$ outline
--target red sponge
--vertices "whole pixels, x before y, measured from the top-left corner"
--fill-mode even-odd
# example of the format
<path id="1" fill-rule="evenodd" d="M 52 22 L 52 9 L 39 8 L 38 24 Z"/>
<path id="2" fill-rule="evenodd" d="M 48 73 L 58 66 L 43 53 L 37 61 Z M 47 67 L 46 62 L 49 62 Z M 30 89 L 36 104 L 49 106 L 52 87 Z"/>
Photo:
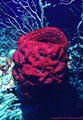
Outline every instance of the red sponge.
<path id="1" fill-rule="evenodd" d="M 17 49 L 14 54 L 13 58 L 15 65 L 13 69 L 13 75 L 14 79 L 16 79 L 20 87 L 29 86 L 34 86 L 48 84 L 52 83 L 54 81 L 58 82 L 56 83 L 61 83 L 63 80 L 64 75 L 65 77 L 65 72 L 64 72 L 67 66 L 68 55 L 66 49 L 67 51 L 68 43 L 67 39 L 66 37 L 62 31 L 55 27 L 44 27 L 46 28 L 42 28 L 29 33 L 30 34 L 24 35 L 18 40 L 17 47 L 18 45 Z M 24 94 L 28 95 L 28 91 L 27 90 Z"/>

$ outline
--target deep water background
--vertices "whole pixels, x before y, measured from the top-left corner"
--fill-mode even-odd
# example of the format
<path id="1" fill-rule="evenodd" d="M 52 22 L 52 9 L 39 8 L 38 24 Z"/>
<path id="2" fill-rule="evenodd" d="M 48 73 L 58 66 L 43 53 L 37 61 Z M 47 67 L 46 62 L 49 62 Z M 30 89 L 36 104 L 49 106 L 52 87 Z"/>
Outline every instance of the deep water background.
<path id="1" fill-rule="evenodd" d="M 23 96 L 20 97 L 19 94 L 19 90 L 17 94 L 19 98 L 21 103 L 22 103 L 22 107 L 23 113 L 25 120 L 49 120 L 49 114 L 52 116 L 68 116 L 66 117 L 73 116 L 71 117 L 76 116 L 78 117 L 83 116 L 83 111 L 82 113 L 83 107 L 83 101 L 80 101 L 78 93 L 76 87 L 70 84 L 69 83 L 69 74 L 66 78 L 67 82 L 60 86 L 56 85 L 56 87 L 44 86 L 44 89 L 43 87 L 42 92 L 43 96 L 37 97 L 37 96 L 33 99 L 35 100 L 31 102 L 25 99 L 25 101 Z M 69 5 L 62 5 L 58 4 L 58 0 L 46 0 L 51 3 L 51 6 L 47 7 L 45 11 L 45 15 L 49 23 L 48 26 L 51 26 L 56 27 L 60 29 L 64 32 L 67 37 L 70 44 L 69 45 L 70 48 L 70 45 L 78 44 L 78 43 L 82 44 L 82 40 L 80 38 L 73 40 L 73 37 L 77 35 L 77 28 L 78 24 L 81 19 L 81 17 L 82 7 L 81 9 L 82 2 L 81 0 L 77 0 L 71 4 Z M 8 51 L 11 49 L 16 49 L 16 43 L 19 37 L 23 35 L 23 33 L 19 33 L 15 31 L 15 28 L 7 28 L 2 25 L 0 25 L 0 39 L 2 40 L 0 46 L 0 54 L 1 56 L 2 52 Z M 0 10 L 0 15 L 1 19 L 5 21 L 6 17 L 7 16 L 2 15 Z M 4 0 L 4 1 L 1 0 L 0 3 L 2 9 L 3 2 L 5 3 L 9 1 Z M 11 13 L 8 8 L 4 8 L 10 15 Z M 45 98 L 46 94 L 48 97 L 50 93 L 51 96 L 50 99 Z M 14 10 L 17 15 L 17 12 L 15 7 L 14 5 Z M 37 92 L 38 90 L 39 92 L 39 88 L 35 88 Z M 47 92 L 44 94 L 45 89 L 47 89 Z M 12 3 L 10 3 L 11 9 L 12 7 Z M 9 38 L 9 36 L 11 36 L 10 39 Z M 82 75 L 81 77 L 80 79 L 82 79 Z M 36 0 L 33 1 L 37 2 Z M 82 70 L 81 75 L 83 72 Z M 55 96 L 53 95 L 56 94 Z M 9 40 L 9 42 L 7 41 Z M 5 45 L 4 43 L 5 41 Z M 79 81 L 79 79 L 77 80 Z M 43 104 L 42 102 L 43 100 Z M 20 22 L 20 19 L 19 20 Z M 20 23 L 21 25 L 21 22 Z M 79 53 L 80 55 L 80 52 Z"/>
<path id="2" fill-rule="evenodd" d="M 49 7 L 46 12 L 47 17 L 49 22 L 49 26 L 54 26 L 60 28 L 66 35 L 68 39 L 69 40 L 71 41 L 74 36 L 75 32 L 76 34 L 77 26 L 78 24 L 81 19 L 80 17 L 81 15 L 81 4 L 82 4 L 81 0 L 76 0 L 76 1 L 69 5 L 56 5 L 56 7 L 52 8 L 54 7 Z M 54 5 L 54 4 L 56 0 L 47 0 L 50 2 Z"/>

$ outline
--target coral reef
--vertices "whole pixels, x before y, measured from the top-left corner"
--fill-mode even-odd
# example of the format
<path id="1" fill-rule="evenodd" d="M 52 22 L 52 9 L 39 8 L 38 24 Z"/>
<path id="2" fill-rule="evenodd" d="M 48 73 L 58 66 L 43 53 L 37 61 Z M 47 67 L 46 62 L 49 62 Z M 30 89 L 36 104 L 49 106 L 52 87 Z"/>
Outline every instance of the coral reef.
<path id="1" fill-rule="evenodd" d="M 71 47 L 70 46 L 68 50 L 69 52 L 69 58 L 68 67 L 70 70 L 70 75 L 71 79 L 70 77 L 70 83 L 74 85 L 74 88 L 75 86 L 78 90 L 81 86 L 82 88 L 82 84 L 81 75 L 82 77 L 81 73 L 82 75 L 83 63 L 80 61 L 83 61 L 83 57 L 82 53 L 83 45 L 82 46 L 79 42 L 78 44 L 76 44 Z"/>
<path id="2" fill-rule="evenodd" d="M 49 84 L 53 82 L 62 83 L 63 80 L 64 82 L 64 76 L 66 71 L 67 65 L 68 55 L 66 51 L 68 46 L 67 38 L 66 37 L 63 32 L 61 32 L 58 28 L 54 27 L 47 27 L 45 28 L 39 29 L 32 32 L 28 34 L 23 36 L 19 39 L 17 44 L 18 44 L 17 50 L 15 51 L 13 59 L 15 64 L 14 68 L 13 69 L 13 76 L 15 80 L 17 80 L 19 86 L 23 88 L 23 87 L 28 85 L 29 86 L 35 86 L 40 85 Z M 24 95 L 28 95 L 27 91 L 25 91 Z"/>
<path id="3" fill-rule="evenodd" d="M 13 91 L 15 91 L 17 88 L 16 83 L 14 81 L 12 74 L 12 69 L 14 65 L 14 64 L 11 58 L 9 58 L 6 56 L 0 56 L 0 120 L 18 120 L 16 119 L 21 120 L 23 120 L 22 113 L 21 107 L 20 109 L 21 103 L 19 101 L 18 97 L 15 95 Z M 12 57 L 14 51 L 10 50 L 12 51 L 9 51 L 9 55 L 8 56 Z"/>
<path id="4" fill-rule="evenodd" d="M 13 64 L 12 60 L 5 56 L 6 57 L 0 57 L 0 74 L 1 72 L 0 77 L 0 84 L 2 84 L 2 87 L 7 87 L 8 83 L 10 83 L 11 80 L 11 85 L 9 86 L 14 87 L 12 73 L 12 69 L 14 65 L 14 62 Z"/>
<path id="5" fill-rule="evenodd" d="M 13 49 L 16 49 L 17 46 L 16 45 L 18 38 L 23 34 L 18 33 L 15 29 L 15 28 L 11 26 L 10 28 L 0 27 L 0 56 L 3 56 L 5 52 L 5 55 L 8 55 L 8 52 Z"/>
<path id="6" fill-rule="evenodd" d="M 48 8 L 46 7 L 50 6 L 52 7 L 51 3 L 49 3 L 46 1 L 43 2 L 43 0 L 19 0 L 11 0 L 5 1 L 7 0 L 1 0 L 0 3 L 0 92 L 0 104 L 1 102 L 0 111 L 0 116 L 2 120 L 11 119 L 21 119 L 21 117 L 16 117 L 19 116 L 15 113 L 22 113 L 20 111 L 20 106 L 19 104 L 17 105 L 19 109 L 18 112 L 14 111 L 17 110 L 8 106 L 15 106 L 16 103 L 12 104 L 14 101 L 18 101 L 16 96 L 13 93 L 13 88 L 16 88 L 16 86 L 12 76 L 12 70 L 14 63 L 8 58 L 7 57 L 12 57 L 11 52 L 15 53 L 14 52 L 17 46 L 16 44 L 19 37 L 26 33 L 30 32 L 41 27 L 49 26 L 48 25 L 48 21 L 47 23 L 48 15 L 46 19 L 45 13 L 45 8 Z M 56 1 L 53 6 L 54 7 L 56 7 L 56 5 L 70 5 L 68 6 L 70 10 L 74 15 L 74 16 L 78 16 L 78 13 L 80 18 L 77 28 L 77 37 L 75 32 L 73 35 L 77 38 L 77 42 L 76 39 L 72 40 L 74 39 L 70 40 L 75 42 L 74 43 L 73 45 L 71 41 L 71 45 L 69 47 L 69 58 L 68 65 L 70 72 L 70 84 L 72 84 L 77 89 L 79 96 L 79 97 L 83 102 L 83 79 L 82 81 L 83 65 L 82 63 L 83 59 L 82 51 L 83 47 L 82 43 L 83 37 L 83 11 L 83 0 L 81 0 L 82 2 L 80 9 L 81 10 L 77 9 L 79 8 L 73 4 L 76 0 L 56 0 Z M 29 62 L 23 61 L 28 59 L 24 59 L 24 55 L 23 54 L 27 47 L 21 45 L 25 44 L 23 40 L 28 36 L 26 35 L 22 37 L 19 39 L 22 40 L 18 43 L 18 49 L 20 51 L 19 53 L 15 59 L 15 62 L 17 62 L 16 67 L 18 63 L 18 69 L 19 68 L 21 68 L 17 71 L 16 72 L 16 77 L 15 77 L 20 83 L 18 76 L 25 82 L 25 84 L 39 84 L 37 79 L 37 83 L 36 82 L 37 77 L 35 75 L 35 79 L 34 77 L 33 80 L 31 75 L 29 75 L 29 79 L 32 80 L 32 83 L 28 81 L 30 83 L 27 83 L 23 79 L 27 78 L 28 75 L 25 73 L 20 74 L 20 72 L 18 73 L 18 72 L 25 64 L 25 67 L 23 69 L 24 70 L 27 72 L 31 72 L 28 70 L 27 69 L 31 66 L 28 66 L 26 67 L 26 64 Z M 35 56 L 35 52 L 38 51 L 40 56 L 44 56 L 48 54 L 45 51 L 51 45 L 46 45 L 44 50 L 42 48 L 44 48 L 44 45 L 42 45 L 41 50 L 41 51 L 38 49 L 34 49 L 33 54 L 34 56 L 30 55 L 30 60 L 32 59 L 31 63 L 32 62 L 35 60 L 36 63 L 37 59 L 38 56 Z M 37 68 L 38 71 L 41 70 L 42 62 L 41 66 L 36 68 L 36 69 L 33 69 L 33 73 L 35 74 L 40 78 L 41 76 L 38 76 L 38 72 L 37 74 L 35 71 Z M 56 60 L 55 70 L 57 66 L 62 65 L 57 62 Z M 42 68 L 43 69 L 47 70 L 45 71 L 49 71 L 52 69 L 50 68 Z M 44 83 L 46 82 L 42 80 L 45 78 L 47 79 L 46 76 L 43 76 L 43 79 L 39 79 Z M 57 20 L 55 19 L 53 24 L 54 26 L 54 22 L 56 27 Z M 7 89 L 11 90 L 12 95 L 6 91 L 8 91 Z M 8 115 L 9 116 L 6 116 L 2 113 L 6 112 Z M 51 82 L 49 78 L 46 84 Z M 35 43 L 31 46 L 34 46 L 34 44 L 39 45 L 36 41 L 36 43 L 34 42 Z M 54 56 L 51 56 L 52 60 L 54 60 Z M 8 103 L 4 106 L 4 109 L 3 106 L 4 103 Z M 66 29 L 69 33 L 69 28 L 67 28 Z M 60 80 L 60 78 L 56 80 L 59 82 Z M 82 10 L 81 14 L 80 16 L 80 12 L 78 12 Z M 62 54 L 60 54 L 58 52 L 57 56 Z M 21 61 L 22 66 L 20 66 L 19 67 Z M 81 108 L 83 105 L 83 104 L 80 104 Z M 24 47 L 21 49 L 19 49 L 20 47 Z M 22 57 L 22 58 L 17 57 L 20 56 Z M 11 99 L 12 97 L 14 97 L 14 99 Z M 49 61 L 45 61 L 43 62 L 47 62 Z M 47 73 L 44 75 L 48 75 Z M 11 100 L 9 102 L 9 98 Z M 52 18 L 51 21 L 53 22 Z M 28 44 L 31 45 L 32 43 Z M 7 53 L 10 52 L 10 54 Z M 62 61 L 62 58 L 64 55 L 61 58 Z M 49 77 L 52 78 L 52 76 Z M 76 13 L 74 12 L 77 11 Z M 32 36 L 31 39 L 33 38 Z M 23 51 L 20 50 L 25 50 Z M 50 65 L 50 60 L 49 63 Z M 74 6 L 74 10 L 73 8 Z"/>
<path id="7" fill-rule="evenodd" d="M 48 19 L 45 15 L 45 9 L 49 7 L 50 6 L 52 6 L 51 3 L 46 0 L 45 1 L 41 0 L 14 0 L 3 1 L 1 0 L 0 3 L 0 7 L 1 5 L 0 9 L 1 13 L 0 11 L 0 25 L 3 26 L 8 29 L 8 27 L 9 29 L 12 25 L 18 33 L 27 34 L 27 33 L 32 31 L 36 29 L 38 29 L 43 27 L 47 27 L 48 25 L 47 19 Z M 55 1 L 53 6 L 58 5 L 68 5 L 72 4 L 75 0 L 57 0 Z M 12 4 L 12 8 L 11 6 Z"/>
<path id="8" fill-rule="evenodd" d="M 51 5 L 51 3 L 47 3 L 47 1 L 43 2 L 42 1 L 42 0 L 35 1 L 38 3 L 36 4 L 34 0 L 25 0 L 25 1 L 23 0 L 19 1 L 14 0 L 4 1 L 1 0 L 0 3 L 0 7 L 1 5 L 0 10 L 0 56 L 3 52 L 4 53 L 7 55 L 8 51 L 10 51 L 12 49 L 16 49 L 17 46 L 16 45 L 18 38 L 22 36 L 24 34 L 26 34 L 36 29 L 46 26 L 48 26 L 48 23 L 45 16 L 45 8 L 46 8 Z"/>
<path id="9" fill-rule="evenodd" d="M 83 78 L 82 79 L 83 69 L 83 61 L 82 63 L 83 59 L 83 53 L 82 55 L 83 47 L 82 41 L 83 39 L 83 1 L 81 1 L 81 11 L 80 20 L 77 26 L 76 32 L 74 36 L 70 42 L 69 40 L 69 46 L 68 50 L 69 54 L 69 58 L 68 67 L 70 71 L 70 78 L 69 76 L 70 80 L 70 84 L 72 84 L 77 90 L 79 97 L 79 99 L 83 101 Z M 80 104 L 81 108 L 83 106 L 83 102 L 82 102 L 81 106 Z"/>
<path id="10" fill-rule="evenodd" d="M 83 71 L 83 65 L 82 60 L 83 62 L 83 57 L 82 53 L 83 45 L 80 43 L 75 44 L 73 45 L 72 43 L 71 48 L 70 46 L 68 50 L 69 54 L 69 56 L 68 67 L 70 72 L 69 79 L 69 83 L 73 86 L 75 87 L 73 88 L 76 88 L 78 93 L 79 99 L 77 107 L 79 108 L 83 108 L 83 81 L 82 77 Z"/>
<path id="11" fill-rule="evenodd" d="M 0 119 L 3 120 L 8 120 L 6 119 L 11 120 L 18 120 L 16 119 L 21 120 L 23 120 L 22 116 L 22 112 L 20 108 L 20 105 L 22 104 L 15 102 L 19 100 L 18 99 L 13 93 L 7 93 L 7 90 L 3 89 L 0 89 Z"/>
<path id="12" fill-rule="evenodd" d="M 0 11 L 0 25 L 6 27 L 7 29 L 11 27 L 12 25 L 18 33 L 27 34 L 27 33 L 39 28 L 47 26 L 48 22 L 47 24 L 46 18 L 44 14 L 45 14 L 45 8 L 46 8 L 52 4 L 47 2 L 48 1 L 36 0 L 38 1 L 32 0 L 19 0 L 21 1 L 17 0 L 18 1 L 14 0 L 10 0 L 5 2 L 4 1 L 0 1 L 0 7 L 1 5 L 0 9 L 1 13 Z M 11 6 L 12 4 L 12 8 Z"/>

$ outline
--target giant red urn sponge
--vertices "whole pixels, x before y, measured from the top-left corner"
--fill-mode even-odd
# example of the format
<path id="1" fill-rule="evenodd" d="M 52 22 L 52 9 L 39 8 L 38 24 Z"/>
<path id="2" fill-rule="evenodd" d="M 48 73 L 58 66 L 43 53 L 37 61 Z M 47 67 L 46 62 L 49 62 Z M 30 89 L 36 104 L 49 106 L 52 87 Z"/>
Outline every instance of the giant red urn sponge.
<path id="1" fill-rule="evenodd" d="M 65 71 L 67 67 L 68 54 L 67 53 L 68 41 L 66 37 L 63 32 L 59 29 L 55 27 L 44 27 L 46 28 L 41 28 L 31 32 L 25 35 L 24 35 L 18 40 L 17 45 L 17 49 L 14 54 L 13 56 L 13 60 L 15 64 L 13 70 L 13 75 L 14 79 L 18 82 L 18 84 L 23 91 L 24 95 L 29 96 L 30 96 L 30 94 L 28 90 L 29 87 L 33 87 L 35 88 L 37 86 L 42 86 L 46 84 L 50 84 L 54 82 L 60 84 L 64 81 Z M 26 87 L 27 89 L 25 89 Z"/>

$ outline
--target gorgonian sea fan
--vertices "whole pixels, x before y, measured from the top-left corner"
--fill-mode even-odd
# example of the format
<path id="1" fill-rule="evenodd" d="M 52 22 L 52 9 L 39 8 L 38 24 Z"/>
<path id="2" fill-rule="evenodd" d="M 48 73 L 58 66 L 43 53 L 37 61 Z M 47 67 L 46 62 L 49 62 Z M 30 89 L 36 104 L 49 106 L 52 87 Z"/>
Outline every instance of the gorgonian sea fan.
<path id="1" fill-rule="evenodd" d="M 63 79 L 65 75 L 65 73 L 64 71 L 66 70 L 67 66 L 68 55 L 66 51 L 68 46 L 68 42 L 66 37 L 62 31 L 55 27 L 46 27 L 44 28 L 38 29 L 34 31 L 27 34 L 28 35 L 24 35 L 18 40 L 17 47 L 18 45 L 17 49 L 14 54 L 13 58 L 15 65 L 13 69 L 13 76 L 16 81 L 17 79 L 17 81 L 19 85 L 22 89 L 31 86 L 35 86 L 49 84 L 54 83 L 52 82 L 62 83 Z M 24 93 L 25 95 L 29 95 L 28 91 L 25 91 Z"/>

